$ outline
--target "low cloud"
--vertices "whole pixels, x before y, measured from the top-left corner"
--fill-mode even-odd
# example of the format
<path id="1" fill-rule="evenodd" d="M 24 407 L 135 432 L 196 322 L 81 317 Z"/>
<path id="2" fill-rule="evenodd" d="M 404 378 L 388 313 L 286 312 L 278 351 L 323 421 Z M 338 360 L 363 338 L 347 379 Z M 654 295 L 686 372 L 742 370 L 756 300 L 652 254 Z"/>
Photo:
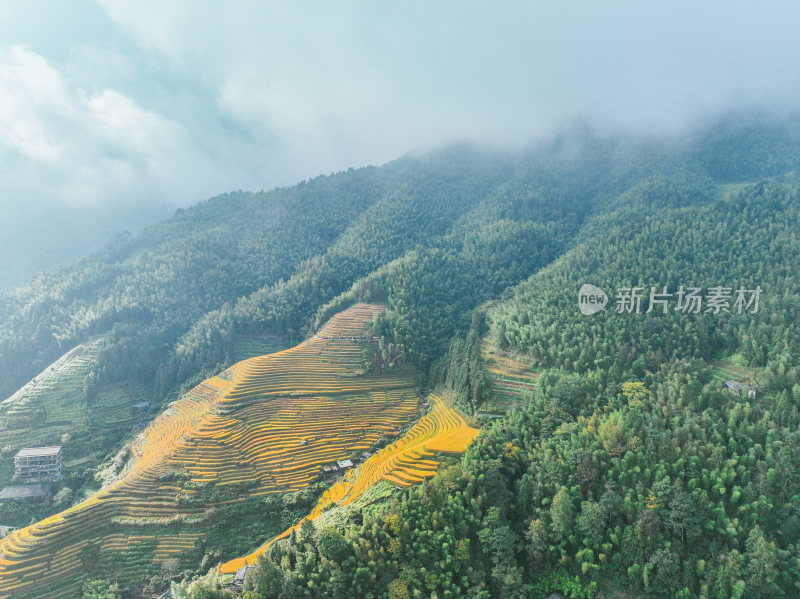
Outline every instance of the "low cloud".
<path id="1" fill-rule="evenodd" d="M 49 66 L 44 58 L 20 46 L 15 46 L 0 59 L 0 137 L 7 151 L 16 151 L 22 156 L 36 162 L 54 163 L 62 156 L 62 146 L 55 131 L 63 122 L 74 118 L 73 107 L 68 100 L 63 81 L 58 72 Z"/>
<path id="2" fill-rule="evenodd" d="M 43 57 L 23 46 L 15 46 L 0 56 L 0 153 L 5 166 L 6 190 L 15 190 L 18 196 L 78 206 L 140 201 L 145 193 L 171 181 L 172 177 L 186 174 L 171 170 L 172 165 L 180 164 L 184 153 L 192 153 L 181 126 L 161 115 L 143 108 L 134 100 L 113 89 L 102 89 L 93 92 L 71 87 L 61 74 Z"/>
<path id="3" fill-rule="evenodd" d="M 567 3 L 409 2 L 395 5 L 364 1 L 279 3 L 242 0 L 224 4 L 207 0 L 77 0 L 68 4 L 53 3 L 47 17 L 34 17 L 26 1 L 8 0 L 0 9 L 0 81 L 0 212 L 19 209 L 20 197 L 30 204 L 75 206 L 188 205 L 227 190 L 269 188 L 352 166 L 382 163 L 404 153 L 458 140 L 518 145 L 578 118 L 604 128 L 654 132 L 676 131 L 696 119 L 727 108 L 746 106 L 794 107 L 800 91 L 800 47 L 795 40 L 800 7 L 797 2 L 733 3 L 723 0 L 652 3 L 631 0 Z"/>

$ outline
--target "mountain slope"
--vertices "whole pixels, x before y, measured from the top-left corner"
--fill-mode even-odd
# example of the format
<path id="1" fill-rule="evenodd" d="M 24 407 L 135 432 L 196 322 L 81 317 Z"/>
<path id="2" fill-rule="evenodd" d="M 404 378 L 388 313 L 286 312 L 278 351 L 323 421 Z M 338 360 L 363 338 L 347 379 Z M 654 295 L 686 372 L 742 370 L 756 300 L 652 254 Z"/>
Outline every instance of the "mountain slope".
<path id="1" fill-rule="evenodd" d="M 361 369 L 361 341 L 365 324 L 382 307 L 360 304 L 334 317 L 318 334 L 297 347 L 275 354 L 246 360 L 191 390 L 139 435 L 133 445 L 133 464 L 123 478 L 77 506 L 10 535 L 0 543 L 0 597 L 68 597 L 87 574 L 114 571 L 119 583 L 130 584 L 149 571 L 156 572 L 167 560 L 176 559 L 187 564 L 198 563 L 210 529 L 230 512 L 242 519 L 249 511 L 251 524 L 264 506 L 261 496 L 304 489 L 319 476 L 322 466 L 371 447 L 382 435 L 390 435 L 416 415 L 417 403 L 411 372 L 396 369 L 381 375 L 366 375 Z M 263 531 L 255 528 L 255 539 L 269 531 L 268 522 Z M 237 546 L 248 547 L 246 537 L 236 539 Z"/>
<path id="2" fill-rule="evenodd" d="M 800 188 L 795 184 L 763 181 L 723 195 L 703 186 L 682 197 L 683 184 L 658 177 L 609 202 L 609 209 L 588 220 L 571 250 L 487 308 L 487 344 L 496 344 L 495 354 L 480 352 L 481 318 L 475 318 L 466 342 L 454 344 L 438 379 L 462 393 L 472 392 L 471 377 L 487 376 L 487 396 L 462 398 L 462 405 L 494 405 L 510 397 L 521 408 L 485 431 L 459 465 L 439 473 L 430 486 L 415 490 L 359 527 L 342 530 L 341 561 L 327 559 L 329 532 L 273 547 L 262 559 L 249 584 L 255 597 L 333 597 L 342 591 L 379 596 L 444 596 L 529 597 L 557 591 L 568 597 L 593 597 L 601 589 L 607 597 L 713 598 L 795 596 L 800 588 L 800 562 L 797 558 L 800 516 L 800 475 L 793 458 L 800 446 L 800 342 L 794 322 L 800 302 L 797 253 L 800 248 Z M 578 288 L 588 281 L 608 291 L 611 304 L 597 315 L 583 316 L 578 309 Z M 645 290 L 640 311 L 617 311 L 617 289 L 640 286 Z M 703 306 L 698 313 L 677 309 L 680 285 L 702 287 Z M 738 287 L 762 290 L 759 308 L 734 303 Z M 659 304 L 648 314 L 649 288 L 667 286 L 668 312 Z M 729 391 L 723 383 L 735 376 L 755 387 L 755 397 Z M 708 288 L 731 287 L 728 304 L 709 303 Z"/>
<path id="3" fill-rule="evenodd" d="M 478 434 L 478 430 L 469 426 L 462 417 L 435 395 L 428 398 L 433 404 L 432 412 L 425 415 L 406 432 L 399 440 L 373 454 L 359 467 L 347 471 L 343 479 L 325 491 L 315 507 L 306 517 L 247 556 L 229 561 L 219 567 L 220 573 L 234 573 L 244 566 L 256 564 L 258 557 L 264 554 L 275 543 L 302 529 L 304 523 L 315 521 L 323 511 L 336 506 L 348 506 L 375 486 L 383 481 L 394 484 L 396 489 L 409 486 L 434 476 L 439 463 L 434 457 L 437 453 L 461 454 Z"/>
<path id="4" fill-rule="evenodd" d="M 148 430 L 164 432 L 163 456 L 177 456 L 176 472 L 164 472 L 118 504 L 151 496 L 157 507 L 131 502 L 130 515 L 118 515 L 112 526 L 136 526 L 120 576 L 128 582 L 147 574 L 165 580 L 178 574 L 172 554 L 185 557 L 186 575 L 249 550 L 308 515 L 325 485 L 303 487 L 314 474 L 300 439 L 285 442 L 272 457 L 298 453 L 298 468 L 259 479 L 261 415 L 244 390 L 223 402 L 219 371 L 260 382 L 273 365 L 331 374 L 313 355 L 297 353 L 304 363 L 275 357 L 232 368 L 243 348 L 310 335 L 334 315 L 361 302 L 382 305 L 359 324 L 372 343 L 342 358 L 353 376 L 325 384 L 328 400 L 359 390 L 358 381 L 403 379 L 408 389 L 438 390 L 469 413 L 494 421 L 457 466 L 448 462 L 431 484 L 404 492 L 398 501 L 333 507 L 327 517 L 339 525 L 344 558 L 331 565 L 322 537 L 307 528 L 266 552 L 256 576 L 261 596 L 389 595 L 522 596 L 559 590 L 568 597 L 593 596 L 596 588 L 640 596 L 723 597 L 790 593 L 796 584 L 797 482 L 791 462 L 798 416 L 797 264 L 799 120 L 764 121 L 725 119 L 684 140 L 603 138 L 579 129 L 516 153 L 503 154 L 458 147 L 425 156 L 410 156 L 383 167 L 350 171 L 264 194 L 233 194 L 208 201 L 132 238 L 118 238 L 95 257 L 5 294 L 0 305 L 0 364 L 9 396 L 66 351 L 81 344 L 96 347 L 87 388 L 145 388 L 154 414 L 166 410 Z M 681 287 L 730 288 L 729 311 L 646 311 L 651 288 L 678 303 Z M 125 471 L 125 457 L 110 440 L 68 473 L 81 481 L 104 459 L 112 464 L 105 476 Z M 94 564 L 116 567 L 123 547 L 114 536 L 102 560 L 89 532 L 82 566 L 70 570 L 95 575 Z M 607 309 L 589 318 L 578 311 L 577 289 L 586 282 L 604 288 L 611 299 Z M 200 406 L 196 444 L 165 426 L 195 417 L 173 411 L 177 405 Z M 64 386 L 64 431 L 80 430 L 86 411 L 72 409 L 84 399 Z M 50 387 L 33 384 L 7 405 L 54 405 Z M 620 289 L 642 287 L 641 313 L 615 310 Z M 755 401 L 726 392 L 719 380 L 739 376 L 757 387 Z M 142 528 L 174 517 L 175 534 L 201 536 L 169 542 Z M 761 287 L 760 311 L 736 310 L 733 293 Z M 121 400 L 116 432 L 125 437 L 130 415 Z M 244 525 L 258 512 L 266 525 L 256 535 Z M 260 499 L 269 484 L 290 493 Z M 309 379 L 298 379 L 298 390 L 319 391 Z M 316 404 L 292 397 L 291 401 L 312 411 Z M 277 376 L 272 391 L 288 391 Z M 3 503 L 0 522 L 12 514 Z"/>

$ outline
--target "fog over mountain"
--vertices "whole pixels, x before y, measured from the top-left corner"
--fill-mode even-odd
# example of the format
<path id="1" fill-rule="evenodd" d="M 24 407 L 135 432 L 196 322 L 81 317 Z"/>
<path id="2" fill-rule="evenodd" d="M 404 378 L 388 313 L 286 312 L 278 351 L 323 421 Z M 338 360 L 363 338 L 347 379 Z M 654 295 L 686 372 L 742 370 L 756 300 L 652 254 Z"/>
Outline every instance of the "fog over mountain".
<path id="1" fill-rule="evenodd" d="M 8 0 L 0 8 L 0 214 L 6 226 L 0 241 L 0 287 L 15 283 L 86 252 L 121 230 L 134 230 L 175 210 L 228 190 L 266 189 L 352 166 L 382 163 L 406 152 L 460 140 L 516 146 L 579 119 L 604 129 L 679 134 L 687 125 L 724 110 L 750 108 L 785 111 L 800 91 L 800 49 L 794 28 L 800 17 L 798 3 L 669 2 L 656 5 L 631 1 L 596 3 L 403 3 L 391 7 L 367 2 L 233 3 L 112 0 L 61 2 Z"/>

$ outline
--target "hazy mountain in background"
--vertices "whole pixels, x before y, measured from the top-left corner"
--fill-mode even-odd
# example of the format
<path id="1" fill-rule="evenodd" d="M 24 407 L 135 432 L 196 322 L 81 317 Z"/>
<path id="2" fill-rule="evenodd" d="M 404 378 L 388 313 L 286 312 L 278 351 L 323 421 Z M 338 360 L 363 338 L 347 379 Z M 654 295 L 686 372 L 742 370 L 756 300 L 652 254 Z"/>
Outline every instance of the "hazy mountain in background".
<path id="1" fill-rule="evenodd" d="M 105 244 L 110 237 L 125 231 L 133 233 L 145 226 L 168 216 L 171 210 L 165 206 L 143 205 L 129 208 L 114 206 L 73 207 L 58 204 L 47 206 L 32 205 L 19 202 L 11 206 L 2 206 L 0 220 L 4 223 L 3 233 L 0 237 L 0 289 L 24 283 L 37 274 L 50 271 L 68 264 Z"/>

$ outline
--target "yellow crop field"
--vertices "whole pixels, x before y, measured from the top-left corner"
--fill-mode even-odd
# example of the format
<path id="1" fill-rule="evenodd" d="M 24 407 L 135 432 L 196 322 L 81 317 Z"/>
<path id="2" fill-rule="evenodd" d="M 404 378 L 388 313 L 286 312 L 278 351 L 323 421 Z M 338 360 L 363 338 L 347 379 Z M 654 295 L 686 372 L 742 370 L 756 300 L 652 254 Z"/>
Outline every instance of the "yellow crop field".
<path id="1" fill-rule="evenodd" d="M 360 303 L 334 316 L 317 334 L 294 348 L 238 362 L 226 371 L 201 383 L 165 410 L 131 444 L 136 461 L 125 477 L 79 504 L 0 540 L 0 599 L 43 599 L 74 596 L 86 577 L 115 575 L 122 586 L 157 572 L 164 561 L 176 559 L 186 564 L 197 562 L 216 511 L 230 504 L 271 494 L 302 489 L 320 476 L 323 466 L 371 447 L 380 437 L 394 435 L 417 416 L 418 404 L 412 372 L 400 369 L 365 375 L 361 364 L 363 328 L 383 306 Z M 404 480 L 411 482 L 427 471 L 421 465 L 409 469 Z"/>
<path id="2" fill-rule="evenodd" d="M 379 481 L 385 480 L 401 486 L 409 486 L 435 474 L 438 463 L 433 457 L 437 452 L 462 453 L 478 434 L 478 430 L 469 426 L 464 419 L 436 395 L 431 394 L 429 398 L 432 408 L 431 412 L 422 417 L 402 438 L 373 455 L 359 467 L 349 470 L 342 481 L 335 484 L 325 492 L 315 507 L 304 520 L 315 520 L 325 507 L 333 503 L 347 505 Z M 258 557 L 268 550 L 273 543 L 288 536 L 302 525 L 301 521 L 247 556 L 223 564 L 219 570 L 223 573 L 233 573 L 243 566 L 256 563 Z"/>

